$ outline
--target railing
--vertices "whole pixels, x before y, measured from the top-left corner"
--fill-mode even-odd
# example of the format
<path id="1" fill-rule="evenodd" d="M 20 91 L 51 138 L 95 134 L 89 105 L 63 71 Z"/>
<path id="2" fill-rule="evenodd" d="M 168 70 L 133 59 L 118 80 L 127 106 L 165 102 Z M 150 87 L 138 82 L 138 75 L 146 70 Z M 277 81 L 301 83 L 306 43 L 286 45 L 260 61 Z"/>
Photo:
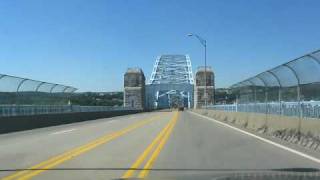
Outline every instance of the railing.
<path id="1" fill-rule="evenodd" d="M 219 105 L 210 106 L 207 108 L 211 109 L 227 111 L 234 112 L 247 112 L 258 113 L 271 114 L 289 116 L 300 116 L 300 111 L 302 117 L 319 118 L 320 118 L 320 101 L 305 101 L 301 102 L 284 102 L 278 103 L 280 102 L 260 103 L 239 104 Z"/>
<path id="2" fill-rule="evenodd" d="M 306 54 L 300 57 L 276 67 L 263 72 L 245 80 L 235 84 L 231 86 L 231 90 L 237 97 L 237 103 L 242 104 L 258 103 L 283 102 L 295 102 L 316 101 L 320 101 L 320 49 L 311 53 Z"/>
<path id="3" fill-rule="evenodd" d="M 73 87 L 54 83 L 50 83 L 42 81 L 34 80 L 31 79 L 18 77 L 4 74 L 0 74 L 0 92 L 37 92 L 58 93 L 72 93 L 74 92 L 78 89 Z"/>
<path id="4" fill-rule="evenodd" d="M 137 110 L 133 108 L 118 107 L 98 106 L 88 106 L 68 105 L 0 105 L 0 117 L 15 116 L 33 115 L 44 114 L 62 113 L 83 112 L 99 112 L 112 111 L 133 110 Z"/>
<path id="5" fill-rule="evenodd" d="M 217 105 L 209 108 L 220 110 L 242 112 L 249 112 L 290 116 L 297 116 L 300 120 L 304 117 L 315 118 L 320 118 L 320 50 L 318 50 L 304 55 L 300 57 L 256 75 L 245 80 L 235 84 L 230 87 L 231 91 L 236 97 L 236 104 L 232 105 Z"/>

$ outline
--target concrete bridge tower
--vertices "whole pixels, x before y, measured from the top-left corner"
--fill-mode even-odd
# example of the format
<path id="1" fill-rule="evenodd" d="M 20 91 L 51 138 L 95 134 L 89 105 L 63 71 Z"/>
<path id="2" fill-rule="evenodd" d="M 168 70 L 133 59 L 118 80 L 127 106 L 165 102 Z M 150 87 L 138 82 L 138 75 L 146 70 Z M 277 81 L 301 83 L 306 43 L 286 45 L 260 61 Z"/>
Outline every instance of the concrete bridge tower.
<path id="1" fill-rule="evenodd" d="M 125 74 L 124 75 L 124 107 L 129 107 L 143 109 L 145 108 L 145 77 L 143 71 L 139 68 L 128 68 Z"/>
<path id="2" fill-rule="evenodd" d="M 198 69 L 196 73 L 196 80 L 194 90 L 194 108 L 200 108 L 205 106 L 205 98 L 207 98 L 207 105 L 211 105 L 214 104 L 214 73 L 211 67 L 209 66 L 207 66 L 205 71 L 205 68 L 206 67 L 198 67 Z M 206 95 L 204 94 L 205 90 L 205 84 L 207 83 Z M 205 73 L 206 71 L 206 77 L 205 77 Z M 205 82 L 205 78 L 206 79 L 207 82 Z"/>

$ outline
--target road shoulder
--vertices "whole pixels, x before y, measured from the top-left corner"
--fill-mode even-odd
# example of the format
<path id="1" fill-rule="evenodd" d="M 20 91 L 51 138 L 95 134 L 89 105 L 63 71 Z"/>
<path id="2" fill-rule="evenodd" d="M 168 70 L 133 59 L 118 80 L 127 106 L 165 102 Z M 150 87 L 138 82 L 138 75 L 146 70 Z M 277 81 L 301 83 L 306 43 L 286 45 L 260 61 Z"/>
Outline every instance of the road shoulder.
<path id="1" fill-rule="evenodd" d="M 258 140 L 271 144 L 280 148 L 291 152 L 320 164 L 320 152 L 315 151 L 311 149 L 308 149 L 296 144 L 291 143 L 275 137 L 269 136 L 265 134 L 259 133 L 256 131 L 245 128 L 239 125 L 238 125 L 217 120 L 211 117 L 200 114 L 192 111 L 188 111 L 188 113 L 195 115 L 204 119 L 209 120 L 215 123 L 218 123 L 228 128 L 232 128 L 240 132 L 244 135 L 248 135 Z"/>

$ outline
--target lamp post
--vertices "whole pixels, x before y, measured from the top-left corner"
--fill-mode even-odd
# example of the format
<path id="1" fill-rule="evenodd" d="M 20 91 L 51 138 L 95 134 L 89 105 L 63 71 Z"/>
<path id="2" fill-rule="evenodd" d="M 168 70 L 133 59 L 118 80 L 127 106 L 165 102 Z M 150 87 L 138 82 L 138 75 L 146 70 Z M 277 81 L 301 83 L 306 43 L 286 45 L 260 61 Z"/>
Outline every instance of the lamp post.
<path id="1" fill-rule="evenodd" d="M 206 40 L 202 38 L 198 35 L 197 34 L 189 33 L 188 35 L 189 37 L 194 36 L 197 38 L 204 47 L 204 56 L 205 72 L 204 70 L 205 74 L 204 78 L 205 82 L 204 96 L 205 100 L 205 108 L 207 108 L 207 64 L 206 60 L 207 62 L 206 58 L 207 54 L 206 56 L 206 46 L 207 48 Z"/>

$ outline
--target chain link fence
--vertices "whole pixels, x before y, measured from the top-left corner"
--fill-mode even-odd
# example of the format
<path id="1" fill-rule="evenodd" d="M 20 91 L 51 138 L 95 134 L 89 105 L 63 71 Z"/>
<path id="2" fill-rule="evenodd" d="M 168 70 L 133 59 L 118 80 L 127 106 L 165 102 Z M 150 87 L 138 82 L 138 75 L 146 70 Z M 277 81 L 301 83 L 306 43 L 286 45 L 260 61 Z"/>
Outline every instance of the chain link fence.
<path id="1" fill-rule="evenodd" d="M 0 75 L 0 92 L 36 92 L 57 93 L 71 93 L 76 91 L 77 89 L 73 87 L 59 84 L 45 82 L 41 81 L 33 80 L 26 78 L 22 78 L 9 75 L 1 74 Z"/>
<path id="2" fill-rule="evenodd" d="M 68 98 L 71 94 L 77 90 L 76 88 L 59 84 L 40 81 L 8 75 L 4 74 L 0 74 L 0 105 L 21 105 L 25 104 L 32 105 L 64 105 L 68 104 Z"/>
<path id="3" fill-rule="evenodd" d="M 84 112 L 98 112 L 115 111 L 134 110 L 138 110 L 133 108 L 116 107 L 104 106 L 87 106 L 73 105 L 69 104 L 69 99 L 71 94 L 75 92 L 77 89 L 71 86 L 67 86 L 59 84 L 51 83 L 23 78 L 2 74 L 0 74 L 0 117 L 17 116 L 35 115 L 44 114 L 65 113 Z"/>
<path id="4" fill-rule="evenodd" d="M 317 50 L 276 67 L 261 73 L 231 86 L 232 93 L 236 95 L 237 99 L 235 105 L 217 105 L 208 108 L 230 111 L 247 112 L 251 112 L 282 115 L 291 116 L 306 117 L 319 118 L 320 110 L 320 50 Z"/>

